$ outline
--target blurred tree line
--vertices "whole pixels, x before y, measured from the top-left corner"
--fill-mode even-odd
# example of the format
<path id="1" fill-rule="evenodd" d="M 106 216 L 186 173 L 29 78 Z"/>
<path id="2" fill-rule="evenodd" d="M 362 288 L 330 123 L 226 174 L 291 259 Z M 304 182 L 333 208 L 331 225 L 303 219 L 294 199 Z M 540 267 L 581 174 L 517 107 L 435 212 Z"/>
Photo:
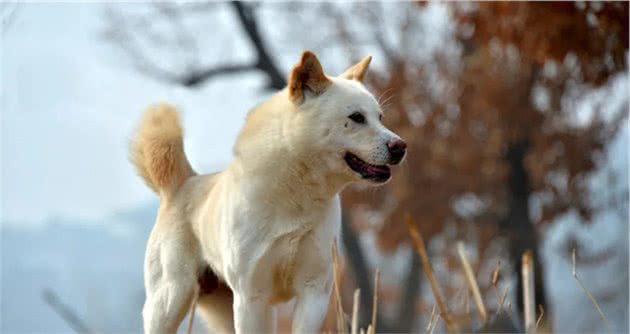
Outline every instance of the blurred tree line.
<path id="1" fill-rule="evenodd" d="M 569 210 L 577 210 L 586 223 L 597 208 L 591 206 L 586 178 L 597 167 L 596 159 L 627 117 L 627 104 L 610 116 L 599 106 L 585 124 L 579 124 L 575 110 L 566 105 L 567 93 L 577 97 L 608 81 L 612 75 L 627 72 L 628 28 L 628 3 L 587 3 L 582 7 L 574 3 L 513 3 L 495 2 L 453 7 L 457 42 L 462 47 L 455 66 L 443 61 L 448 55 L 437 54 L 432 64 L 415 62 L 413 57 L 392 55 L 383 73 L 372 75 L 370 83 L 378 91 L 393 91 L 398 95 L 389 102 L 387 120 L 411 145 L 405 178 L 399 175 L 375 196 L 361 191 L 353 192 L 346 197 L 347 203 L 365 202 L 374 208 L 386 203 L 395 203 L 379 236 L 384 247 L 392 247 L 408 239 L 402 216 L 408 211 L 412 213 L 426 238 L 440 232 L 447 221 L 479 226 L 478 248 L 482 258 L 490 241 L 498 237 L 507 238 L 508 256 L 518 283 L 516 291 L 521 291 L 520 258 L 526 249 L 534 250 L 536 273 L 536 302 L 546 307 L 544 269 L 540 260 L 539 227 Z M 467 200 L 475 200 L 480 208 L 463 217 L 453 202 L 465 194 Z M 435 81 L 425 74 L 435 65 L 447 86 L 440 94 L 435 94 Z M 402 24 L 399 31 L 402 40 L 415 33 Z M 539 202 L 536 217 L 531 214 L 534 196 Z M 414 109 L 422 111 L 421 120 L 413 122 Z M 518 306 L 522 305 L 521 294 L 517 292 Z"/>
<path id="2" fill-rule="evenodd" d="M 325 38 L 325 47 L 337 47 L 356 60 L 365 53 L 378 53 L 381 66 L 373 66 L 367 83 L 386 109 L 385 123 L 409 143 L 409 157 L 388 185 L 377 189 L 350 188 L 344 192 L 344 219 L 343 242 L 354 282 L 362 291 L 362 322 L 369 322 L 372 296 L 371 273 L 355 229 L 361 224 L 357 212 L 367 208 L 380 213 L 383 222 L 374 227 L 382 251 L 392 250 L 409 241 L 403 215 L 411 213 L 426 240 L 442 232 L 446 224 L 458 226 L 459 237 L 476 245 L 480 260 L 491 255 L 489 245 L 497 239 L 504 240 L 506 259 L 518 283 L 515 294 L 521 304 L 520 258 L 526 249 L 534 251 L 537 304 L 547 306 L 539 242 L 543 227 L 569 211 L 576 211 L 586 224 L 599 209 L 627 210 L 628 193 L 622 194 L 610 203 L 594 206 L 588 190 L 587 177 L 598 168 L 598 158 L 627 117 L 628 100 L 617 110 L 606 110 L 602 100 L 588 115 L 577 115 L 575 108 L 578 99 L 589 91 L 607 84 L 614 76 L 627 71 L 628 33 L 628 2 L 573 3 L 505 2 L 448 4 L 453 38 L 429 55 L 412 41 L 426 37 L 426 31 L 419 30 L 419 19 L 426 3 L 388 4 L 401 7 L 386 24 L 383 12 L 388 8 L 380 3 L 351 3 L 267 4 L 231 2 L 227 4 L 209 3 L 180 6 L 164 3 L 156 4 L 154 16 L 126 17 L 112 10 L 106 14 L 110 23 L 106 36 L 127 54 L 135 67 L 147 75 L 180 85 L 193 88 L 219 76 L 250 71 L 263 72 L 271 89 L 282 89 L 286 82 L 268 37 L 264 35 L 258 15 L 260 7 L 269 6 L 287 19 L 297 21 L 294 34 L 304 36 L 293 41 L 300 48 L 311 48 L 317 41 L 313 30 L 327 28 L 335 33 Z M 183 28 L 181 16 L 194 12 L 214 10 L 218 6 L 230 6 L 255 59 L 244 63 L 226 63 L 206 67 L 193 64 L 175 70 L 157 63 L 139 40 L 152 36 L 148 28 L 156 15 L 174 27 L 173 47 L 194 49 L 194 39 L 199 37 Z M 419 258 L 415 255 L 410 258 L 396 319 L 379 319 L 379 332 L 409 332 L 414 324 L 421 274 Z M 317 28 L 298 18 L 298 12 L 316 19 Z"/>

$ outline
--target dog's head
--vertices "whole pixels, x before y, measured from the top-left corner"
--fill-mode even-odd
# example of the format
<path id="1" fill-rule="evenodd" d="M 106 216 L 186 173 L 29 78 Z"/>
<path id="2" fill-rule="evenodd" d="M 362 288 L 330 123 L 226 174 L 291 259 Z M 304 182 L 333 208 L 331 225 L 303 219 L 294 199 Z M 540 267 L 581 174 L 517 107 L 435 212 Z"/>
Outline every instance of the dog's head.
<path id="1" fill-rule="evenodd" d="M 289 78 L 288 91 L 289 98 L 296 106 L 298 117 L 297 126 L 307 130 L 301 131 L 303 140 L 308 141 L 308 146 L 314 148 L 313 154 L 319 154 L 322 161 L 341 175 L 347 177 L 349 181 L 366 180 L 373 184 L 381 184 L 387 182 L 391 176 L 389 165 L 399 164 L 404 158 L 406 151 L 406 144 L 400 137 L 385 127 L 382 122 L 383 112 L 378 102 L 362 83 L 371 60 L 369 55 L 337 77 L 327 76 L 317 58 L 312 52 L 306 51 L 292 70 Z"/>

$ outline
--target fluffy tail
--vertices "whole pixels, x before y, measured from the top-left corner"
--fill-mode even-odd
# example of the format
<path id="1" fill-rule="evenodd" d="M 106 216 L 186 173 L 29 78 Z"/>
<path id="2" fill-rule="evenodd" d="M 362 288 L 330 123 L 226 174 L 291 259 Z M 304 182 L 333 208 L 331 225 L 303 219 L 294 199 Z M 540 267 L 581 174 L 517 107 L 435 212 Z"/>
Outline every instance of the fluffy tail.
<path id="1" fill-rule="evenodd" d="M 135 166 L 139 175 L 143 178 L 147 185 L 162 197 L 169 198 L 174 194 L 186 179 L 195 174 L 188 161 L 183 148 L 183 131 L 180 125 L 178 113 L 174 106 L 163 103 L 151 106 L 146 110 L 131 145 L 130 159 Z"/>

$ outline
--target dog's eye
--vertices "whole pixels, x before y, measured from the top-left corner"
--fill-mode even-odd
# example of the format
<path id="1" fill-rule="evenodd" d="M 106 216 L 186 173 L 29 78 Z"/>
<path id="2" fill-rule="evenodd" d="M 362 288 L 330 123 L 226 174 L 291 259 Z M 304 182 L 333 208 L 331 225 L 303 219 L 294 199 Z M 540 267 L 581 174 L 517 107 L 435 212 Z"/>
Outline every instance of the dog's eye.
<path id="1" fill-rule="evenodd" d="M 382 121 L 383 119 L 383 115 L 381 114 L 379 114 L 379 121 Z"/>
<path id="2" fill-rule="evenodd" d="M 359 112 L 355 112 L 349 116 L 348 117 L 355 122 L 360 124 L 364 124 L 366 120 L 365 119 L 364 115 Z"/>

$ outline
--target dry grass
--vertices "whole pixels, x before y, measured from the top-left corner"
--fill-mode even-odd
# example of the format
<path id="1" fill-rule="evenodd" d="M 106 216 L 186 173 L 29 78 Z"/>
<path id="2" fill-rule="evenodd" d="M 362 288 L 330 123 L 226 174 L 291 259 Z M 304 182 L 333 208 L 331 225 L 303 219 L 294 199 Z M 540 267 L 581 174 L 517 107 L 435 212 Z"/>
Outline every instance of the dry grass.
<path id="1" fill-rule="evenodd" d="M 593 305 L 594 305 L 596 309 L 604 323 L 607 329 L 611 329 L 607 319 L 601 309 L 599 305 L 591 293 L 584 285 L 577 273 L 576 262 L 576 251 L 574 247 L 572 253 L 572 274 L 575 279 L 582 290 L 588 297 Z"/>
<path id="2" fill-rule="evenodd" d="M 338 333 L 346 333 L 345 315 L 342 304 L 340 289 L 340 268 L 338 252 L 337 244 L 335 239 L 333 246 L 332 252 L 333 256 L 333 271 L 334 285 L 335 299 L 337 326 Z"/>
<path id="3" fill-rule="evenodd" d="M 471 266 L 466 255 L 463 243 L 461 241 L 457 243 L 457 248 L 458 254 L 460 258 L 467 282 L 471 291 L 478 310 L 481 321 L 481 327 L 485 324 L 488 319 L 487 311 L 482 298 L 476 278 L 474 274 Z"/>
<path id="4" fill-rule="evenodd" d="M 459 332 L 459 326 L 453 319 L 452 315 L 447 305 L 444 300 L 444 298 L 427 255 L 425 245 L 421 235 L 412 218 L 411 215 L 407 214 L 405 219 L 415 248 L 421 259 L 421 263 L 424 271 L 430 283 L 433 294 L 441 315 L 444 320 L 446 327 L 449 332 Z"/>
<path id="5" fill-rule="evenodd" d="M 435 301 L 424 333 L 432 334 L 442 318 L 448 332 L 456 333 L 463 329 L 467 332 L 474 331 L 463 321 L 467 317 L 454 316 L 448 307 L 432 268 L 422 236 L 409 215 L 406 220 L 414 247 L 420 256 L 422 268 L 429 281 Z M 351 322 L 343 310 L 341 294 L 341 267 L 336 241 L 332 247 L 334 288 L 333 303 L 336 320 L 337 333 L 348 333 L 348 328 L 352 334 L 376 334 L 379 296 L 380 270 L 375 269 L 372 313 L 371 322 L 367 328 L 360 328 L 358 318 L 360 307 L 360 289 L 355 290 L 354 295 Z M 504 309 L 510 315 L 512 311 L 512 303 L 507 301 L 508 287 L 504 288 L 503 293 L 498 295 L 498 283 L 502 264 L 498 262 L 492 273 L 490 282 L 498 296 L 498 303 L 494 319 L 490 320 L 476 278 L 466 254 L 462 242 L 457 242 L 457 250 L 467 282 L 468 290 L 463 287 L 466 315 L 470 316 L 469 301 L 469 289 L 472 294 L 482 321 L 480 328 L 486 323 L 491 324 Z M 522 255 L 521 273 L 523 281 L 524 313 L 524 327 L 528 333 L 535 333 L 542 325 L 545 318 L 545 311 L 542 305 L 538 305 L 538 316 L 535 320 L 534 260 L 532 252 L 528 250 Z M 58 313 L 65 322 L 79 333 L 87 333 L 92 332 L 70 307 L 62 304 L 52 291 L 46 290 L 42 296 L 45 302 Z M 590 300 L 606 327 L 610 331 L 610 325 L 600 306 L 589 290 L 584 285 L 577 272 L 575 248 L 572 252 L 572 274 L 581 289 Z M 187 332 L 191 334 L 195 311 L 195 307 L 198 296 L 197 295 L 191 304 Z M 459 292 L 456 296 L 459 301 Z"/>
<path id="6" fill-rule="evenodd" d="M 544 315 L 544 309 L 542 305 L 540 304 L 538 305 L 539 311 L 539 315 L 535 325 L 536 332 L 537 331 L 542 320 Z"/>
<path id="7" fill-rule="evenodd" d="M 425 332 L 428 333 L 432 332 L 434 326 L 433 325 L 433 324 L 436 320 L 436 305 L 434 304 L 431 312 L 428 324 L 426 328 Z"/>
<path id="8" fill-rule="evenodd" d="M 500 275 L 501 267 L 501 262 L 499 259 L 495 268 L 492 273 L 491 280 L 491 282 L 492 286 L 496 288 L 497 286 Z"/>
<path id="9" fill-rule="evenodd" d="M 373 301 L 372 316 L 371 323 L 368 329 L 368 334 L 375 334 L 376 330 L 377 321 L 378 307 L 378 294 L 379 288 L 380 270 L 377 268 L 375 272 L 374 282 Z"/>
<path id="10" fill-rule="evenodd" d="M 432 334 L 442 319 L 447 331 L 451 333 L 457 333 L 461 330 L 472 331 L 464 321 L 465 317 L 453 315 L 448 307 L 430 263 L 422 236 L 409 215 L 407 215 L 406 220 L 413 245 L 420 257 L 423 270 L 430 284 L 435 300 L 425 331 L 428 334 Z M 348 328 L 351 334 L 376 334 L 379 294 L 380 269 L 376 269 L 374 279 L 374 293 L 372 303 L 372 313 L 371 322 L 367 328 L 359 328 L 360 294 L 360 289 L 356 289 L 353 296 L 353 302 L 351 318 L 346 315 L 343 309 L 341 294 L 341 284 L 340 280 L 341 270 L 340 260 L 336 241 L 332 246 L 333 264 L 333 290 L 334 294 L 333 305 L 335 312 L 337 333 L 348 333 Z M 540 327 L 544 319 L 545 311 L 542 305 L 538 305 L 538 315 L 536 319 L 534 272 L 534 266 L 533 253 L 528 250 L 523 254 L 522 259 L 521 273 L 523 282 L 523 310 L 524 328 L 529 333 L 535 333 Z M 468 287 L 463 287 L 466 316 L 470 317 L 469 297 L 471 292 L 481 321 L 479 327 L 483 328 L 484 324 L 491 323 L 477 280 L 467 256 L 462 242 L 457 242 L 457 251 Z M 499 295 L 498 284 L 502 264 L 498 261 L 496 267 L 492 272 L 490 282 L 498 298 L 497 308 L 495 312 L 495 319 L 505 310 L 509 315 L 512 311 L 512 303 L 507 301 L 508 291 L 507 286 Z M 575 250 L 573 250 L 572 259 L 572 273 L 581 288 L 588 297 L 607 327 L 610 328 L 607 319 L 596 300 L 584 285 L 577 273 L 576 267 Z M 187 334 L 191 333 L 195 308 L 192 302 Z"/>
<path id="11" fill-rule="evenodd" d="M 504 290 L 503 294 L 500 296 L 496 314 L 498 314 L 497 315 L 501 313 L 502 309 L 508 294 L 508 289 L 507 286 Z"/>
<path id="12" fill-rule="evenodd" d="M 356 289 L 354 293 L 353 304 L 352 316 L 351 329 L 351 334 L 358 334 L 359 329 L 358 328 L 358 315 L 360 304 L 360 289 Z"/>
<path id="13" fill-rule="evenodd" d="M 440 315 L 438 314 L 436 314 L 436 317 L 434 321 L 433 320 L 433 325 L 431 327 L 429 332 L 428 333 L 428 334 L 432 334 L 434 330 L 439 322 L 440 318 Z"/>
<path id="14" fill-rule="evenodd" d="M 534 273 L 534 261 L 532 252 L 528 250 L 522 255 L 522 272 L 521 272 L 523 284 L 523 297 L 524 323 L 526 332 L 531 333 L 535 332 L 535 296 Z"/>

